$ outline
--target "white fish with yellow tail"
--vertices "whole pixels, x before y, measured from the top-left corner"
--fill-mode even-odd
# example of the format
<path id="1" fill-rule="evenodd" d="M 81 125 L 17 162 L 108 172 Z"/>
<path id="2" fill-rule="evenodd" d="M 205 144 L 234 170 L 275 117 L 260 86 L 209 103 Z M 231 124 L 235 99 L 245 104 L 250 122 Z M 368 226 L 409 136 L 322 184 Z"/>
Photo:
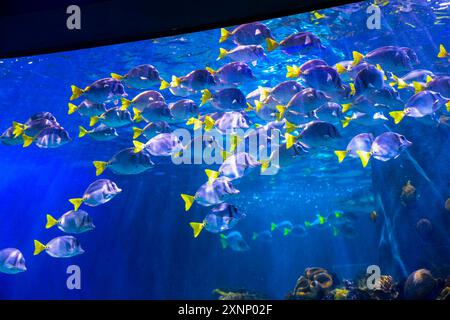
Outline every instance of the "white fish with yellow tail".
<path id="1" fill-rule="evenodd" d="M 38 241 L 39 240 L 34 240 L 35 249 L 34 251 L 34 255 L 37 255 L 44 251 L 52 257 L 57 258 L 68 258 L 76 256 L 84 253 L 85 252 L 82 248 L 79 241 L 75 237 L 71 236 L 62 236 L 55 238 L 50 241 L 45 245 Z"/>
<path id="2" fill-rule="evenodd" d="M 94 207 L 108 202 L 112 199 L 122 191 L 114 182 L 108 179 L 99 179 L 90 184 L 86 190 L 81 198 L 73 198 L 68 201 L 74 205 L 74 209 L 76 212 L 83 203 L 89 206 Z"/>

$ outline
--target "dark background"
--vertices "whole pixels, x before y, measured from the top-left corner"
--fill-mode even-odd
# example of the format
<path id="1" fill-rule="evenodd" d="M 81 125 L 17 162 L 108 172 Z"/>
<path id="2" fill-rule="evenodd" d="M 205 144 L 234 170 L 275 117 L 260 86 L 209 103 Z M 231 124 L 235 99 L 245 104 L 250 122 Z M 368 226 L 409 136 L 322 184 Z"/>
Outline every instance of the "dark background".
<path id="1" fill-rule="evenodd" d="M 228 0 L 224 1 L 196 0 L 191 1 L 175 0 L 164 1 L 146 0 L 62 0 L 55 1 L 43 0 L 38 1 L 12 0 L 0 1 L 0 58 L 24 56 L 76 49 L 158 37 L 232 25 L 247 22 L 333 6 L 357 1 L 343 1 L 317 0 L 313 1 L 297 0 Z M 70 30 L 66 28 L 66 20 L 69 16 L 66 12 L 66 8 L 73 3 L 81 7 L 81 30 Z"/>

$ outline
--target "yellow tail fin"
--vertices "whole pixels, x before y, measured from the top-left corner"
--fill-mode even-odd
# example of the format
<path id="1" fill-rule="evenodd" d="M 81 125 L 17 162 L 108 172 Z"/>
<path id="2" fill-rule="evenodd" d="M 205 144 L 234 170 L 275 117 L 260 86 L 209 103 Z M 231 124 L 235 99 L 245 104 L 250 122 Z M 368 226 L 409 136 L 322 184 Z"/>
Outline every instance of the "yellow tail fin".
<path id="1" fill-rule="evenodd" d="M 34 247 L 35 247 L 34 251 L 34 255 L 38 255 L 39 254 L 43 251 L 47 249 L 47 246 L 43 244 L 37 240 L 34 240 Z"/>
<path id="2" fill-rule="evenodd" d="M 23 134 L 22 137 L 24 142 L 23 145 L 24 148 L 30 146 L 34 140 L 34 138 L 29 136 L 25 134 Z"/>
<path id="3" fill-rule="evenodd" d="M 350 90 L 350 95 L 353 95 L 351 96 L 355 95 L 356 91 L 354 83 L 350 83 L 349 85 L 351 92 Z"/>
<path id="4" fill-rule="evenodd" d="M 133 140 L 134 149 L 133 151 L 134 153 L 138 153 L 142 151 L 145 147 L 145 144 L 139 141 L 135 140 Z"/>
<path id="5" fill-rule="evenodd" d="M 243 111 L 248 112 L 255 110 L 255 109 L 248 101 L 247 103 L 247 108 Z"/>
<path id="6" fill-rule="evenodd" d="M 286 236 L 292 231 L 292 230 L 288 228 L 284 228 L 283 235 Z"/>
<path id="7" fill-rule="evenodd" d="M 111 73 L 110 75 L 112 76 L 110 77 L 117 80 L 121 80 L 125 77 L 116 73 Z"/>
<path id="8" fill-rule="evenodd" d="M 286 144 L 286 148 L 289 149 L 293 146 L 296 140 L 296 137 L 288 133 L 285 134 Z"/>
<path id="9" fill-rule="evenodd" d="M 224 162 L 228 157 L 232 155 L 232 153 L 225 150 L 222 150 L 221 153 L 221 155 Z"/>
<path id="10" fill-rule="evenodd" d="M 228 51 L 223 48 L 220 48 L 219 51 L 219 55 L 217 59 L 218 60 L 222 59 L 223 58 L 228 55 Z"/>
<path id="11" fill-rule="evenodd" d="M 262 108 L 263 106 L 263 102 L 258 100 L 254 100 L 255 108 L 254 107 L 255 112 L 259 112 Z"/>
<path id="12" fill-rule="evenodd" d="M 338 158 L 338 162 L 341 163 L 345 158 L 347 154 L 347 151 L 341 151 L 338 150 L 334 151 L 335 154 Z"/>
<path id="13" fill-rule="evenodd" d="M 414 81 L 413 84 L 415 91 L 416 94 L 424 90 L 425 88 L 426 87 L 422 84 L 418 82 Z"/>
<path id="14" fill-rule="evenodd" d="M 210 130 L 214 127 L 215 123 L 215 120 L 211 117 L 209 116 L 205 116 L 204 121 L 205 127 L 205 131 L 209 131 Z"/>
<path id="15" fill-rule="evenodd" d="M 449 101 L 445 104 L 446 108 L 446 111 L 449 112 L 450 112 L 450 101 Z"/>
<path id="16" fill-rule="evenodd" d="M 266 159 L 264 160 L 260 160 L 261 168 L 261 173 L 264 173 L 270 166 L 270 161 L 271 163 L 270 159 Z"/>
<path id="17" fill-rule="evenodd" d="M 106 168 L 108 164 L 108 162 L 100 161 L 94 161 L 93 163 L 96 169 L 96 176 L 98 176 L 102 174 Z"/>
<path id="18" fill-rule="evenodd" d="M 286 67 L 287 69 L 286 78 L 297 78 L 299 77 L 301 73 L 301 69 L 298 66 L 294 65 L 291 66 L 287 65 Z"/>
<path id="19" fill-rule="evenodd" d="M 348 104 L 342 104 L 342 113 L 347 113 L 345 112 L 349 111 L 352 106 L 352 104 L 350 103 L 346 103 Z"/>
<path id="20" fill-rule="evenodd" d="M 90 122 L 89 124 L 91 127 L 95 125 L 100 119 L 100 117 L 96 116 L 94 116 L 90 118 Z"/>
<path id="21" fill-rule="evenodd" d="M 277 115 L 276 116 L 276 120 L 279 121 L 283 118 L 287 108 L 285 106 L 281 105 L 277 105 L 276 108 L 278 111 Z"/>
<path id="22" fill-rule="evenodd" d="M 13 128 L 13 134 L 15 138 L 23 134 L 24 130 L 26 129 L 24 125 L 15 121 L 14 120 L 12 124 Z"/>
<path id="23" fill-rule="evenodd" d="M 74 207 L 74 211 L 78 211 L 79 208 L 84 201 L 84 198 L 71 198 L 73 199 L 69 199 L 69 201 Z"/>
<path id="24" fill-rule="evenodd" d="M 394 119 L 394 123 L 396 124 L 400 123 L 405 116 L 405 112 L 403 111 L 393 111 L 388 114 Z"/>
<path id="25" fill-rule="evenodd" d="M 219 41 L 219 43 L 221 43 L 227 40 L 227 39 L 233 34 L 224 28 L 221 28 L 221 35 Z"/>
<path id="26" fill-rule="evenodd" d="M 195 200 L 195 197 L 190 195 L 185 194 L 181 194 L 181 196 L 185 203 L 185 211 L 188 211 L 191 207 L 193 204 Z"/>
<path id="27" fill-rule="evenodd" d="M 403 79 L 399 78 L 398 79 L 398 89 L 403 89 L 407 87 L 408 87 L 408 85 Z"/>
<path id="28" fill-rule="evenodd" d="M 47 213 L 46 218 L 47 218 L 46 229 L 48 229 L 54 226 L 58 223 L 58 220 L 57 220 L 50 215 L 48 214 Z"/>
<path id="29" fill-rule="evenodd" d="M 258 100 L 263 101 L 265 101 L 270 94 L 271 90 L 267 88 L 261 87 L 259 87 L 260 99 Z"/>
<path id="30" fill-rule="evenodd" d="M 84 90 L 74 85 L 71 85 L 72 94 L 70 98 L 70 101 L 74 100 L 80 97 L 84 92 Z"/>
<path id="31" fill-rule="evenodd" d="M 68 115 L 70 115 L 77 111 L 78 107 L 75 105 L 71 103 L 68 103 Z"/>
<path id="32" fill-rule="evenodd" d="M 211 98 L 212 96 L 211 92 L 207 89 L 205 89 L 201 91 L 202 93 L 201 102 L 200 106 L 202 106 L 208 102 Z"/>
<path id="33" fill-rule="evenodd" d="M 369 152 L 358 150 L 356 152 L 360 158 L 362 165 L 365 168 L 367 165 L 369 161 L 371 156 L 371 152 Z"/>
<path id="34" fill-rule="evenodd" d="M 353 54 L 353 65 L 355 66 L 361 62 L 364 58 L 364 55 L 356 51 L 353 51 L 352 56 Z"/>
<path id="35" fill-rule="evenodd" d="M 125 98 L 122 98 L 121 100 L 122 106 L 121 104 L 120 110 L 127 110 L 130 105 L 132 102 L 132 101 Z"/>
<path id="36" fill-rule="evenodd" d="M 234 134 L 230 136 L 231 138 L 230 148 L 230 152 L 234 152 L 243 140 L 239 135 Z"/>
<path id="37" fill-rule="evenodd" d="M 79 126 L 79 133 L 78 137 L 81 138 L 85 136 L 89 131 L 84 128 L 85 127 Z"/>
<path id="38" fill-rule="evenodd" d="M 286 120 L 285 125 L 286 123 L 286 131 L 287 133 L 291 133 L 291 132 L 296 130 L 297 128 L 298 127 L 294 124 L 293 124 Z"/>
<path id="39" fill-rule="evenodd" d="M 194 237 L 197 238 L 201 232 L 204 227 L 204 223 L 192 222 L 191 221 L 190 225 L 192 228 L 194 233 Z"/>
<path id="40" fill-rule="evenodd" d="M 132 128 L 133 132 L 133 139 L 137 139 L 143 132 L 145 130 L 135 127 Z"/>
<path id="41" fill-rule="evenodd" d="M 170 83 L 164 80 L 161 80 L 161 81 L 160 85 L 159 90 L 164 90 L 170 87 Z"/>
<path id="42" fill-rule="evenodd" d="M 345 128 L 351 123 L 349 122 L 353 119 L 350 117 L 345 117 L 344 120 L 341 120 L 342 126 L 344 128 Z"/>
<path id="43" fill-rule="evenodd" d="M 342 64 L 338 63 L 334 66 L 336 66 L 336 71 L 340 74 L 345 73 L 347 70 Z"/>
<path id="44" fill-rule="evenodd" d="M 205 172 L 208 178 L 208 183 L 211 184 L 215 181 L 220 174 L 218 171 L 213 170 L 209 169 L 205 169 Z"/>
<path id="45" fill-rule="evenodd" d="M 177 87 L 181 85 L 181 79 L 177 77 L 174 75 L 173 74 L 172 79 L 170 85 L 172 87 Z"/>
<path id="46" fill-rule="evenodd" d="M 444 44 L 440 44 L 439 48 L 439 52 L 437 56 L 437 57 L 441 58 L 445 58 L 448 54 L 444 46 L 442 45 Z"/>
<path id="47" fill-rule="evenodd" d="M 216 72 L 217 71 L 209 67 L 205 67 L 205 69 L 209 72 L 214 75 Z"/>
<path id="48" fill-rule="evenodd" d="M 138 109 L 133 107 L 133 112 L 134 114 L 132 120 L 135 122 L 141 122 L 143 120 L 141 111 Z"/>
<path id="49" fill-rule="evenodd" d="M 196 118 L 193 118 L 193 117 L 187 120 L 186 125 L 192 125 L 192 124 L 194 125 L 193 129 L 196 130 L 197 130 L 202 128 L 203 122 L 200 120 Z"/>
<path id="50" fill-rule="evenodd" d="M 270 38 L 266 38 L 267 51 L 270 52 L 276 49 L 279 45 L 275 40 Z"/>

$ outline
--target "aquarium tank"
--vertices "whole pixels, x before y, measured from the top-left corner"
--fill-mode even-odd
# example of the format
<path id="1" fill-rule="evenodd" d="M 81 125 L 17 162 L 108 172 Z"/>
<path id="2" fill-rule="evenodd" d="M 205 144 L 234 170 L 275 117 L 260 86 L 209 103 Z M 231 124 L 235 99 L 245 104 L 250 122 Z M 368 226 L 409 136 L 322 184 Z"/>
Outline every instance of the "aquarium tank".
<path id="1" fill-rule="evenodd" d="M 450 290 L 450 60 L 450 2 L 443 0 L 389 1 L 361 2 L 197 32 L 72 51 L 0 60 L 0 168 L 0 299 L 280 299 L 347 300 L 448 299 Z"/>

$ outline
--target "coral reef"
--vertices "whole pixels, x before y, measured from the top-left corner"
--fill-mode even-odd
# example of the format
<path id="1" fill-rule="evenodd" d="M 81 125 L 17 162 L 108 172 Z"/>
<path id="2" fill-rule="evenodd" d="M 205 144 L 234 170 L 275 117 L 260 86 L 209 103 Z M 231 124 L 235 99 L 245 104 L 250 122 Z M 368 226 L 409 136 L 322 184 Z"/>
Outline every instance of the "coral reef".
<path id="1" fill-rule="evenodd" d="M 326 295 L 332 288 L 334 282 L 333 278 L 326 269 L 318 267 L 313 267 L 305 269 L 304 274 L 298 279 L 294 289 L 287 297 L 289 299 L 320 299 Z"/>

